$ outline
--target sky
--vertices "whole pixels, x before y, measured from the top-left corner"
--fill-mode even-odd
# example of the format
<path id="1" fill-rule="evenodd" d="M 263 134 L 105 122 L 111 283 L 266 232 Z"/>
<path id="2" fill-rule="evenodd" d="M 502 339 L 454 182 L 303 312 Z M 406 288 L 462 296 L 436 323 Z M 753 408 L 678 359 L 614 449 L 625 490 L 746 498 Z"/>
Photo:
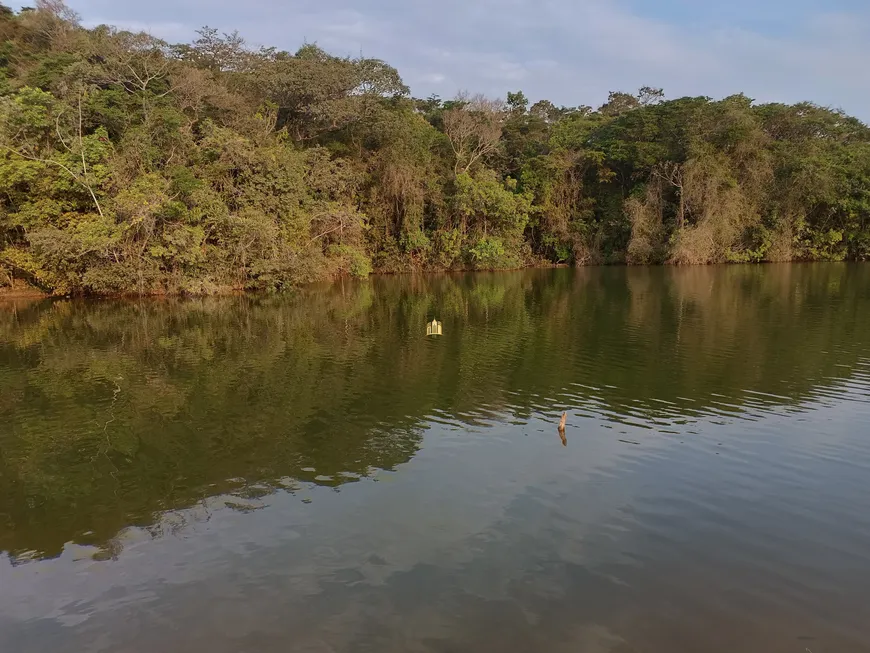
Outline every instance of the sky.
<path id="1" fill-rule="evenodd" d="M 67 0 L 88 26 L 104 23 L 151 33 L 172 42 L 191 41 L 197 28 L 207 25 L 229 32 L 237 29 L 249 43 L 294 51 L 304 42 L 315 43 L 335 54 L 381 58 L 396 67 L 416 97 L 436 94 L 447 99 L 464 90 L 502 97 L 509 91 L 523 90 L 531 100 L 548 99 L 559 105 L 601 105 L 611 90 L 632 92 L 645 85 L 663 88 L 668 98 L 702 94 L 717 98 L 742 92 L 760 102 L 793 102 L 807 100 L 842 110 L 870 122 L 870 2 L 859 0 L 244 0 Z M 32 3 L 0 0 L 15 9 Z"/>

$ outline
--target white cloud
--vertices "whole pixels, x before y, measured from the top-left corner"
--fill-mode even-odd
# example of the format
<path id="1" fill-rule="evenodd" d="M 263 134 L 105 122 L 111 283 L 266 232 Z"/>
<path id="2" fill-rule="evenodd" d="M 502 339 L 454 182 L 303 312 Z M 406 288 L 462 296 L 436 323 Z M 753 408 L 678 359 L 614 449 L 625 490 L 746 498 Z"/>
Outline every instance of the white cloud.
<path id="1" fill-rule="evenodd" d="M 146 32 L 157 36 L 171 42 L 188 41 L 192 33 L 191 29 L 184 24 L 173 22 L 157 22 L 151 23 L 134 20 L 125 20 L 93 18 L 82 19 L 82 25 L 91 28 L 101 25 L 111 25 L 120 29 L 132 32 Z"/>
<path id="2" fill-rule="evenodd" d="M 420 80 L 428 84 L 442 84 L 448 79 L 445 75 L 441 73 L 425 73 L 420 76 Z"/>

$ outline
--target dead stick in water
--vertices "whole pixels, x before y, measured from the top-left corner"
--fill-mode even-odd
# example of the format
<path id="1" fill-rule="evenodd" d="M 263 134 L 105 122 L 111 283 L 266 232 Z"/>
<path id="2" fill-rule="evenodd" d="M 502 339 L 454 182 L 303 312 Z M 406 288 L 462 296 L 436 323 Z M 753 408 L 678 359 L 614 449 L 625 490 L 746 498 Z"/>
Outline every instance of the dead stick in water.
<path id="1" fill-rule="evenodd" d="M 567 439 L 565 433 L 567 417 L 567 412 L 564 412 L 558 426 L 559 435 L 562 442 L 563 446 L 567 446 Z"/>

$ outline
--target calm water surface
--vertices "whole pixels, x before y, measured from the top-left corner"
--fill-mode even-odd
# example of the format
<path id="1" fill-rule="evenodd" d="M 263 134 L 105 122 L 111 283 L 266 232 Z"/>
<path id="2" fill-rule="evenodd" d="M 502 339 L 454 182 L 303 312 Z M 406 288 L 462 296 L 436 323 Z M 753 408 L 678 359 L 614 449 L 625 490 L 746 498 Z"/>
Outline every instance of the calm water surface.
<path id="1" fill-rule="evenodd" d="M 596 269 L 378 279 L 308 289 L 295 296 L 133 301 L 0 302 L 0 650 L 5 653 L 162 652 L 212 653 L 484 651 L 838 653 L 870 650 L 870 265 L 798 265 L 676 269 Z M 568 411 L 567 447 L 555 429 L 562 411 Z M 443 337 L 424 335 L 433 317 L 443 323 Z"/>

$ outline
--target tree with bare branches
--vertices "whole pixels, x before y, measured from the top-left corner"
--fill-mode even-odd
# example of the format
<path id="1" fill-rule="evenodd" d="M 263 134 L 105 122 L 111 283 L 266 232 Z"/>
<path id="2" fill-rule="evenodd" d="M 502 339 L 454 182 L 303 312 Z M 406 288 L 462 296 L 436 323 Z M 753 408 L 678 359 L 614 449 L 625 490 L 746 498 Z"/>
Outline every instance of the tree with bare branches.
<path id="1" fill-rule="evenodd" d="M 448 138 L 455 158 L 454 171 L 456 175 L 467 173 L 484 157 L 495 152 L 500 144 L 505 111 L 505 104 L 498 100 L 491 100 L 479 94 L 468 98 L 462 95 L 457 99 L 456 106 L 445 111 L 443 115 L 444 131 Z"/>

